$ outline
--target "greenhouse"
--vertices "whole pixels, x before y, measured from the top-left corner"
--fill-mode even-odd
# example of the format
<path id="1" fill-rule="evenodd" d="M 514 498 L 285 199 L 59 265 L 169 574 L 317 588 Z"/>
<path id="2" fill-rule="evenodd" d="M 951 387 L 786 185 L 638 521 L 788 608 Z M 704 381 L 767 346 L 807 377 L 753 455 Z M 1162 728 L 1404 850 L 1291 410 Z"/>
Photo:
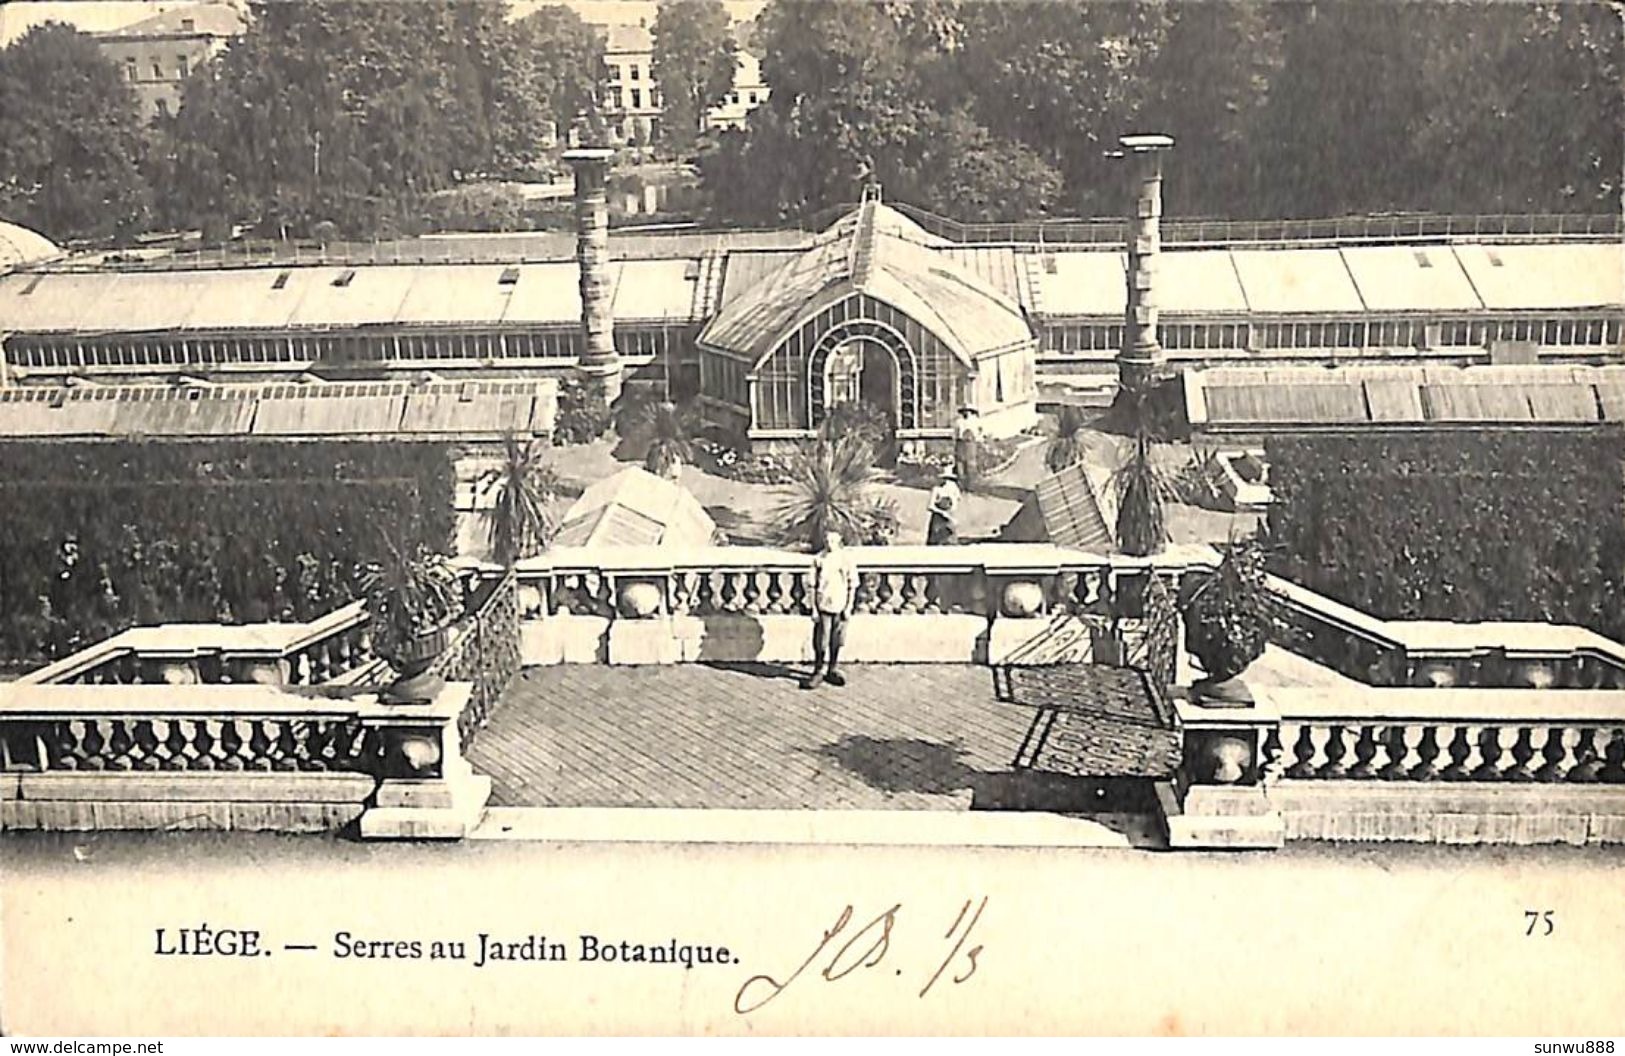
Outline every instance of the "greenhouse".
<path id="1" fill-rule="evenodd" d="M 797 440 L 814 434 L 834 406 L 860 400 L 882 408 L 902 440 L 949 440 L 960 408 L 974 409 L 989 435 L 1011 435 L 1035 423 L 1035 337 L 1018 303 L 932 247 L 940 241 L 874 198 L 833 225 L 810 247 L 789 258 L 726 302 L 699 336 L 702 398 L 742 427 L 752 441 Z"/>

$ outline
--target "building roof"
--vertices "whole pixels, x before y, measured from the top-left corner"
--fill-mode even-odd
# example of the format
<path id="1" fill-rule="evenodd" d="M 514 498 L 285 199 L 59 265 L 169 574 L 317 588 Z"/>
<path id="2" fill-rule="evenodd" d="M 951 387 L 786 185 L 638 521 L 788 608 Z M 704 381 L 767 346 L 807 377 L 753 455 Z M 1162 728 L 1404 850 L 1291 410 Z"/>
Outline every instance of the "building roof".
<path id="1" fill-rule="evenodd" d="M 0 275 L 0 319 L 10 331 L 37 333 L 129 333 L 242 329 L 322 329 L 393 325 L 400 326 L 466 325 L 565 326 L 580 322 L 578 267 L 572 262 L 501 266 L 492 264 L 317 266 L 159 271 L 59 271 Z M 686 259 L 615 261 L 610 267 L 616 319 L 623 322 L 692 322 L 697 271 Z"/>
<path id="2" fill-rule="evenodd" d="M 1158 257 L 1158 298 L 1164 314 L 1217 315 L 1246 312 L 1256 315 L 1362 314 L 1372 312 L 1474 312 L 1625 307 L 1625 245 L 1569 242 L 1564 244 L 1367 246 L 1249 249 L 1227 247 L 1164 250 Z M 1022 250 L 1030 291 L 1023 300 L 1030 312 L 1042 316 L 1120 318 L 1125 307 L 1125 255 L 1119 251 L 1094 249 L 1054 250 Z"/>
<path id="3" fill-rule="evenodd" d="M 635 546 L 710 546 L 717 526 L 696 498 L 681 486 L 634 466 L 589 486 L 567 512 L 553 543 L 559 547 Z"/>
<path id="4" fill-rule="evenodd" d="M 633 24 L 615 24 L 605 27 L 605 54 L 644 54 L 652 52 L 652 33 L 646 26 Z"/>
<path id="5" fill-rule="evenodd" d="M 1030 342 L 1033 336 L 1018 302 L 940 251 L 945 244 L 896 211 L 872 199 L 838 220 L 811 245 L 736 292 L 725 293 L 723 306 L 700 336 L 701 343 L 758 360 L 772 351 L 789 331 L 819 310 L 854 293 L 864 293 L 888 303 L 929 330 L 966 365 L 982 356 Z"/>
<path id="6" fill-rule="evenodd" d="M 240 34 L 246 29 L 246 20 L 241 10 L 231 4 L 221 3 L 198 3 L 173 7 L 140 21 L 98 34 L 105 38 L 163 37 L 189 35 L 220 37 L 232 37 Z"/>
<path id="7" fill-rule="evenodd" d="M 1625 366 L 1386 366 L 1328 368 L 1312 367 L 1236 367 L 1187 372 L 1184 376 L 1186 414 L 1192 427 L 1199 430 L 1262 431 L 1316 427 L 1462 425 L 1594 425 L 1625 422 Z"/>
<path id="8" fill-rule="evenodd" d="M 270 437 L 289 439 L 385 437 L 496 440 L 507 434 L 550 434 L 556 410 L 557 383 L 551 379 L 453 382 L 341 382 L 250 384 L 209 386 L 130 385 L 65 388 L 27 386 L 0 389 L 0 438 L 105 440 L 144 437 L 169 438 Z"/>
<path id="9" fill-rule="evenodd" d="M 0 274 L 15 268 L 44 262 L 61 256 L 62 250 L 44 236 L 26 227 L 0 220 Z"/>
<path id="10" fill-rule="evenodd" d="M 1117 502 L 1110 471 L 1097 464 L 1081 462 L 1067 467 L 1039 481 L 1016 514 L 1001 533 L 1001 539 L 1012 542 L 1044 542 L 1095 553 L 1111 553 L 1117 550 L 1116 532 Z"/>

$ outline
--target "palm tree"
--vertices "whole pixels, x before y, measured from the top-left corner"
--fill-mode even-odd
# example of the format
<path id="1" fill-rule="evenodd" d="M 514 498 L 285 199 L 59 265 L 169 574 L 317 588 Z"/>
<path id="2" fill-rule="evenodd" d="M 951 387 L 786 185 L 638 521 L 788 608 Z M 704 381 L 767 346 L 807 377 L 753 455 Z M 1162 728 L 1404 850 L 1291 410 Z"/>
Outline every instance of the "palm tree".
<path id="1" fill-rule="evenodd" d="M 821 439 L 795 452 L 789 460 L 790 496 L 771 514 L 784 544 L 817 546 L 829 531 L 838 532 L 847 543 L 865 543 L 878 534 L 876 520 L 881 508 L 871 490 L 880 475 L 873 467 L 873 452 L 867 443 L 855 437 Z"/>
<path id="2" fill-rule="evenodd" d="M 1045 458 L 1046 466 L 1052 474 L 1084 460 L 1088 452 L 1086 431 L 1090 423 L 1083 408 L 1073 405 L 1061 405 L 1058 417 L 1058 434 L 1049 442 Z"/>
<path id="3" fill-rule="evenodd" d="M 1127 457 L 1113 474 L 1113 482 L 1118 498 L 1116 533 L 1120 550 L 1130 556 L 1149 556 L 1162 550 L 1169 538 L 1163 506 L 1175 497 L 1175 484 L 1163 468 L 1154 462 L 1149 434 L 1142 430 L 1133 437 Z"/>
<path id="4" fill-rule="evenodd" d="M 694 461 L 691 438 L 696 431 L 692 412 L 671 401 L 657 401 L 643 406 L 638 413 L 636 428 L 650 439 L 644 458 L 644 466 L 649 472 L 675 480 L 680 475 L 682 464 Z"/>
<path id="5" fill-rule="evenodd" d="M 522 442 L 510 433 L 505 437 L 503 464 L 480 477 L 479 491 L 497 487 L 496 499 L 487 515 L 488 538 L 496 561 L 505 566 L 537 553 L 548 546 L 555 526 L 547 505 L 558 495 L 560 481 L 556 471 L 545 459 L 546 448 L 536 438 Z"/>

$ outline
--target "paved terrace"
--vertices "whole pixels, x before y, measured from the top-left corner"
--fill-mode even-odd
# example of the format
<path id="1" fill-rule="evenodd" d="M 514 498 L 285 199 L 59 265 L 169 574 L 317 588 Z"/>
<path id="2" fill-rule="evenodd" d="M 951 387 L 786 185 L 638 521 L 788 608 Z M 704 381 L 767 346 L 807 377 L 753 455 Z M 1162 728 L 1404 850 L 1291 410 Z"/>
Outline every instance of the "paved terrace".
<path id="1" fill-rule="evenodd" d="M 957 810 L 1038 805 L 1078 813 L 1141 813 L 1150 810 L 1145 781 L 1073 780 L 1069 777 L 1165 776 L 1174 770 L 1176 743 L 1167 718 L 1132 671 L 1086 665 L 1007 672 L 967 664 L 849 665 L 847 687 L 802 691 L 797 684 L 800 669 L 770 665 L 688 665 L 659 667 L 559 666 L 524 670 L 470 750 L 473 767 L 494 779 L 492 806 Z"/>

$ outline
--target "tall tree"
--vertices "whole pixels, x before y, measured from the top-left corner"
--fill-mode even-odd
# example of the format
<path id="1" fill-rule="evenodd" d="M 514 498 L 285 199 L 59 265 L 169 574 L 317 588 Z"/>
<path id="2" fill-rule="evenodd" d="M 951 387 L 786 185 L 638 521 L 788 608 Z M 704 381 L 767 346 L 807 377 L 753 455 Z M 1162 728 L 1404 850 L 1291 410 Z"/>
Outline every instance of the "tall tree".
<path id="1" fill-rule="evenodd" d="M 495 95 L 498 152 L 514 159 L 517 166 L 534 165 L 540 158 L 540 143 L 535 131 L 547 122 L 562 139 L 578 114 L 596 118 L 605 76 L 603 39 L 572 9 L 550 4 L 537 9 L 512 25 L 517 39 L 510 61 L 509 76 L 498 85 Z"/>
<path id="2" fill-rule="evenodd" d="M 661 0 L 652 28 L 653 44 L 652 73 L 662 95 L 664 137 L 681 148 L 691 144 L 700 130 L 708 110 L 726 97 L 733 85 L 738 62 L 730 17 L 720 0 Z"/>
<path id="3" fill-rule="evenodd" d="M 1166 39 L 1147 73 L 1150 81 L 1143 121 L 1144 130 L 1170 133 L 1176 142 L 1176 160 L 1165 169 L 1164 201 L 1171 212 L 1187 216 L 1258 215 L 1254 194 L 1265 158 L 1259 140 L 1267 107 L 1284 60 L 1280 23 L 1269 14 L 1274 5 L 1266 0 L 1205 0 L 1172 5 Z"/>
<path id="4" fill-rule="evenodd" d="M 143 147 L 142 123 L 136 98 L 118 69 L 105 58 L 92 38 L 62 23 L 37 25 L 0 52 L 0 214 L 57 239 L 100 238 L 139 231 L 148 216 L 148 192 L 138 166 Z"/>
<path id="5" fill-rule="evenodd" d="M 414 221 L 424 197 L 462 179 L 533 165 L 555 102 L 537 89 L 570 83 L 569 64 L 555 57 L 549 27 L 562 27 L 564 45 L 584 44 L 569 20 L 551 14 L 510 24 L 505 0 L 420 0 L 411 4 L 383 4 L 353 0 L 305 0 L 300 3 L 260 2 L 247 33 L 187 86 L 176 134 L 175 157 L 183 180 L 175 192 L 180 201 L 260 220 L 265 226 L 298 232 L 330 220 L 355 235 L 378 235 Z M 589 45 L 577 61 L 591 68 L 598 61 Z"/>

